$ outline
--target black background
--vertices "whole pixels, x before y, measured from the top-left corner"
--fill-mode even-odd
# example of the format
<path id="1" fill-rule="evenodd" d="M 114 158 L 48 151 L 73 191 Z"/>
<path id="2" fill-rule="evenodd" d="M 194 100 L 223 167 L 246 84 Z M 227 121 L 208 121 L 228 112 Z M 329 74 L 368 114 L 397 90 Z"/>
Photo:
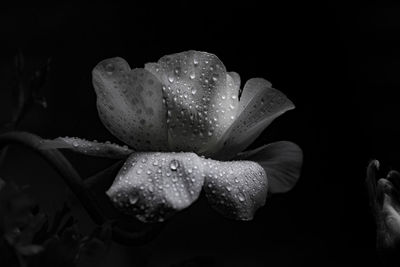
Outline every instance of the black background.
<path id="1" fill-rule="evenodd" d="M 375 225 L 370 213 L 364 183 L 366 167 L 370 159 L 377 158 L 382 162 L 384 169 L 400 168 L 400 160 L 396 153 L 400 148 L 398 117 L 400 109 L 396 92 L 400 86 L 398 75 L 400 68 L 400 5 L 351 5 L 330 1 L 319 3 L 286 3 L 261 5 L 246 1 L 242 3 L 213 3 L 184 1 L 160 4 L 153 2 L 125 5 L 109 3 L 85 4 L 84 3 L 5 8 L 0 11 L 0 86 L 0 120 L 5 123 L 11 114 L 11 89 L 14 79 L 12 71 L 13 57 L 20 48 L 26 57 L 27 65 L 32 67 L 52 57 L 51 70 L 45 89 L 48 109 L 34 108 L 21 125 L 21 129 L 31 131 L 47 138 L 59 136 L 76 136 L 92 139 L 116 141 L 100 123 L 95 105 L 95 95 L 91 82 L 91 70 L 100 60 L 120 55 L 134 67 L 142 67 L 144 63 L 157 61 L 161 56 L 192 49 L 216 54 L 224 63 L 228 70 L 239 72 L 243 83 L 251 77 L 265 77 L 295 103 L 296 108 L 274 121 L 252 147 L 279 140 L 290 140 L 300 145 L 305 153 L 302 175 L 297 185 L 290 193 L 271 197 L 252 222 L 238 222 L 225 219 L 211 209 L 203 198 L 171 219 L 164 231 L 151 243 L 142 247 L 129 248 L 114 244 L 104 262 L 104 266 L 168 266 L 193 257 L 205 257 L 219 266 L 360 266 L 364 264 L 379 265 L 375 249 Z M 65 197 L 73 203 L 83 231 L 90 230 L 90 221 L 54 172 L 33 154 L 21 148 L 14 148 L 0 171 L 0 176 L 30 185 L 31 194 L 47 209 L 59 208 Z M 70 155 L 84 175 L 93 173 L 108 162 Z"/>

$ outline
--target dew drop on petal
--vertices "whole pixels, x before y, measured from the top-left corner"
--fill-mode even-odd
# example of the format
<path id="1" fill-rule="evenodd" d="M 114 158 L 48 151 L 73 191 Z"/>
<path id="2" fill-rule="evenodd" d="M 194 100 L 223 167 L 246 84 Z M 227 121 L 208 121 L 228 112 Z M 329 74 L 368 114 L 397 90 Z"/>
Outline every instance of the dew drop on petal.
<path id="1" fill-rule="evenodd" d="M 138 201 L 138 195 L 134 194 L 136 195 L 130 195 L 129 198 L 129 203 L 133 205 L 134 204 Z"/>
<path id="2" fill-rule="evenodd" d="M 174 171 L 176 171 L 179 166 L 179 162 L 177 160 L 173 159 L 172 161 L 171 159 L 170 166 L 169 164 L 171 170 Z"/>
<path id="3" fill-rule="evenodd" d="M 114 64 L 110 63 L 106 65 L 105 68 L 106 71 L 108 75 L 112 75 L 115 70 L 115 68 Z"/>
<path id="4" fill-rule="evenodd" d="M 238 196 L 239 201 L 242 202 L 246 199 L 245 198 L 242 193 L 239 193 Z"/>

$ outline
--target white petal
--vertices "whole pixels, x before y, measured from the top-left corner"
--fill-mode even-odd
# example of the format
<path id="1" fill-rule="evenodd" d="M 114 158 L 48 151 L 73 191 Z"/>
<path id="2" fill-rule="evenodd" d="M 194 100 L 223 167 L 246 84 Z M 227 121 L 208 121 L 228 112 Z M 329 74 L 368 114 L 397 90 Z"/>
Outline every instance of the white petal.
<path id="1" fill-rule="evenodd" d="M 165 85 L 164 95 L 166 99 L 168 111 L 168 117 L 167 121 L 168 125 L 170 149 L 174 151 L 189 151 L 198 152 L 211 144 L 216 143 L 232 123 L 237 114 L 238 106 L 238 94 L 239 86 L 235 85 L 241 80 L 234 74 L 234 78 L 227 74 L 224 64 L 215 55 L 204 52 L 190 51 L 181 53 L 175 54 L 162 57 L 157 63 L 152 63 L 146 64 L 145 68 L 154 74 Z"/>
<path id="2" fill-rule="evenodd" d="M 205 178 L 204 189 L 206 193 L 206 197 L 213 208 L 225 216 L 229 218 L 240 220 L 252 220 L 256 210 L 265 204 L 268 190 L 268 184 L 267 177 L 263 168 L 257 163 L 250 161 L 244 161 L 222 162 L 213 160 L 209 160 L 205 163 L 204 171 L 206 176 Z"/>
<path id="3" fill-rule="evenodd" d="M 293 103 L 282 93 L 275 89 L 270 87 L 271 84 L 266 80 L 258 78 L 254 78 L 249 80 L 246 84 L 239 104 L 239 112 L 240 112 L 234 122 L 219 141 L 218 145 L 214 148 L 218 153 L 213 152 L 216 159 L 231 159 L 238 153 L 242 151 L 250 145 L 263 131 L 273 120 L 294 107 Z"/>
<path id="4" fill-rule="evenodd" d="M 125 163 L 107 194 L 115 205 L 124 212 L 131 215 L 144 222 L 153 222 L 162 221 L 168 218 L 177 212 L 191 205 L 199 196 L 204 180 L 201 166 L 201 160 L 195 153 L 133 153 Z"/>
<path id="5" fill-rule="evenodd" d="M 59 137 L 53 140 L 43 140 L 40 146 L 40 149 L 69 149 L 79 153 L 85 154 L 91 156 L 103 157 L 108 158 L 123 159 L 128 157 L 133 151 L 126 146 L 118 146 L 120 145 L 109 143 L 111 142 L 102 143 L 95 141 L 90 141 L 83 139 L 75 137 Z"/>
<path id="6" fill-rule="evenodd" d="M 127 62 L 121 58 L 112 58 L 101 61 L 93 70 L 93 84 L 95 88 L 97 96 L 97 105 L 100 118 L 108 130 L 119 139 L 135 149 L 141 151 L 163 151 L 168 149 L 167 141 L 166 108 L 163 102 L 162 85 L 155 76 L 145 69 L 135 69 L 131 70 Z"/>
<path id="7" fill-rule="evenodd" d="M 228 75 L 233 79 L 234 85 L 237 89 L 239 93 L 241 82 L 240 75 L 238 73 L 234 72 L 229 72 Z"/>
<path id="8" fill-rule="evenodd" d="M 269 183 L 269 191 L 272 193 L 283 193 L 292 189 L 299 179 L 303 160 L 303 154 L 301 148 L 292 142 L 280 141 L 263 146 L 257 149 L 239 154 L 238 158 L 245 160 L 255 161 L 263 167 L 267 175 Z"/>

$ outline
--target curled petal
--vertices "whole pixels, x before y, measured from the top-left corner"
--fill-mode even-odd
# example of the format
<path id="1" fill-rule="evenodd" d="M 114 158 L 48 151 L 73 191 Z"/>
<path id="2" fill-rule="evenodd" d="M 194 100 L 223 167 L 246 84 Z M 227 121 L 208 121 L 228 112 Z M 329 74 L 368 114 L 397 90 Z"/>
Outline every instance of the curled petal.
<path id="1" fill-rule="evenodd" d="M 398 248 L 400 245 L 400 190 L 399 186 L 400 174 L 395 171 L 391 171 L 386 178 L 382 178 L 377 181 L 376 191 L 377 195 L 378 213 L 376 219 L 377 219 L 378 233 L 377 241 L 380 248 Z"/>
<path id="2" fill-rule="evenodd" d="M 69 149 L 79 153 L 85 154 L 91 156 L 103 157 L 108 158 L 123 159 L 128 157 L 133 151 L 126 146 L 127 145 L 122 146 L 108 142 L 102 143 L 95 141 L 90 141 L 83 139 L 75 137 L 59 137 L 52 140 L 43 140 L 40 146 L 41 149 Z"/>
<path id="3" fill-rule="evenodd" d="M 121 58 L 112 58 L 101 61 L 92 71 L 93 83 L 97 96 L 97 105 L 100 118 L 103 123 L 110 132 L 122 141 L 137 150 L 144 151 L 163 151 L 167 150 L 168 146 L 166 118 L 167 111 L 163 99 L 162 86 L 158 79 L 151 73 L 144 69 L 135 69 L 131 70 L 127 62 Z"/>
<path id="4" fill-rule="evenodd" d="M 238 153 L 242 151 L 250 145 L 274 119 L 278 117 L 287 111 L 293 109 L 294 107 L 293 103 L 281 92 L 271 87 L 271 83 L 264 79 L 258 78 L 253 78 L 248 81 L 245 86 L 240 100 L 238 117 L 226 132 L 212 152 L 213 153 L 219 152 L 213 157 L 220 159 L 231 159 Z"/>
<path id="5" fill-rule="evenodd" d="M 240 79 L 236 73 L 231 76 L 227 73 L 224 65 L 215 55 L 204 52 L 192 51 L 179 53 L 162 57 L 157 63 L 152 63 L 146 64 L 145 68 L 157 76 L 164 86 L 164 94 L 168 110 L 167 122 L 168 126 L 170 149 L 174 151 L 190 151 L 199 152 L 199 150 L 216 143 L 232 123 L 236 116 L 238 108 L 238 94 Z"/>
<path id="6" fill-rule="evenodd" d="M 257 209 L 265 204 L 268 190 L 268 183 L 266 174 L 263 168 L 255 162 L 247 161 L 219 162 L 221 161 L 208 160 L 205 164 L 204 169 L 205 175 L 204 189 L 208 200 L 213 208 L 228 218 L 240 220 L 251 220 Z"/>
<path id="7" fill-rule="evenodd" d="M 303 154 L 301 148 L 292 142 L 285 141 L 281 141 L 266 145 L 251 151 L 241 153 L 238 157 L 239 159 L 255 161 L 262 166 L 267 174 L 269 185 L 269 191 L 272 193 L 283 193 L 292 189 L 299 179 L 303 160 Z"/>
<path id="8" fill-rule="evenodd" d="M 199 196 L 204 180 L 201 165 L 201 160 L 195 153 L 133 153 L 125 163 L 114 182 L 107 193 L 114 205 L 122 211 L 126 213 L 134 216 L 141 221 L 146 222 L 152 222 L 163 221 L 175 213 L 191 205 Z"/>

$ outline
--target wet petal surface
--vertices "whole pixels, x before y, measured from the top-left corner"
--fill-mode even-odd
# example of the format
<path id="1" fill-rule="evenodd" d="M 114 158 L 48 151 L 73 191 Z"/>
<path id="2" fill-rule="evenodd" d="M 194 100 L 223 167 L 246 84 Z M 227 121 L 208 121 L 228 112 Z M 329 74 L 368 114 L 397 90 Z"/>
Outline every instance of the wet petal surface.
<path id="1" fill-rule="evenodd" d="M 231 159 L 238 153 L 242 151 L 250 145 L 263 131 L 273 120 L 294 107 L 293 103 L 281 92 L 271 87 L 271 83 L 264 79 L 258 78 L 248 80 L 245 86 L 239 104 L 239 112 L 234 122 L 226 132 L 212 152 L 213 153 L 217 153 L 213 156 L 218 159 Z"/>
<path id="2" fill-rule="evenodd" d="M 300 176 L 303 159 L 303 153 L 299 146 L 291 142 L 285 141 L 281 141 L 266 145 L 251 151 L 241 153 L 238 157 L 243 160 L 248 160 L 255 161 L 263 167 L 267 175 L 269 184 L 269 191 L 272 193 L 283 193 L 292 189 L 297 182 Z"/>
<path id="3" fill-rule="evenodd" d="M 166 107 L 163 101 L 162 85 L 155 76 L 145 69 L 135 69 L 131 70 L 127 62 L 121 58 L 113 58 L 104 60 L 97 65 L 92 72 L 93 78 L 93 83 L 97 96 L 97 105 L 100 118 L 107 129 L 114 135 L 122 141 L 137 150 L 142 151 L 163 151 L 168 150 L 166 117 L 167 113 Z"/>
<path id="4" fill-rule="evenodd" d="M 268 190 L 268 183 L 266 174 L 263 168 L 257 163 L 249 161 L 241 161 L 223 162 L 212 160 L 208 160 L 203 163 L 205 166 L 205 175 L 204 189 L 208 200 L 213 208 L 228 218 L 240 220 L 252 220 L 256 210 L 265 204 Z"/>
<path id="5" fill-rule="evenodd" d="M 59 137 L 52 140 L 44 140 L 41 144 L 41 149 L 68 149 L 80 153 L 91 156 L 103 157 L 108 158 L 123 159 L 128 157 L 133 151 L 126 146 L 127 145 L 122 146 L 108 142 L 103 143 L 95 141 L 90 141 L 83 139 L 75 137 Z"/>
<path id="6" fill-rule="evenodd" d="M 192 151 L 197 152 L 215 144 L 233 122 L 236 117 L 238 106 L 238 94 L 240 79 L 237 74 L 232 74 L 234 77 L 227 74 L 225 67 L 222 63 L 215 55 L 204 52 L 191 51 L 175 54 L 162 57 L 157 63 L 152 63 L 146 64 L 146 69 L 153 73 L 164 85 L 164 94 L 168 110 L 167 119 L 170 149 L 173 151 Z"/>
<path id="7" fill-rule="evenodd" d="M 204 179 L 201 166 L 201 159 L 195 153 L 133 153 L 125 163 L 107 194 L 116 207 L 144 222 L 159 222 L 164 220 L 171 216 L 175 213 L 189 206 L 198 198 L 204 182 Z"/>

